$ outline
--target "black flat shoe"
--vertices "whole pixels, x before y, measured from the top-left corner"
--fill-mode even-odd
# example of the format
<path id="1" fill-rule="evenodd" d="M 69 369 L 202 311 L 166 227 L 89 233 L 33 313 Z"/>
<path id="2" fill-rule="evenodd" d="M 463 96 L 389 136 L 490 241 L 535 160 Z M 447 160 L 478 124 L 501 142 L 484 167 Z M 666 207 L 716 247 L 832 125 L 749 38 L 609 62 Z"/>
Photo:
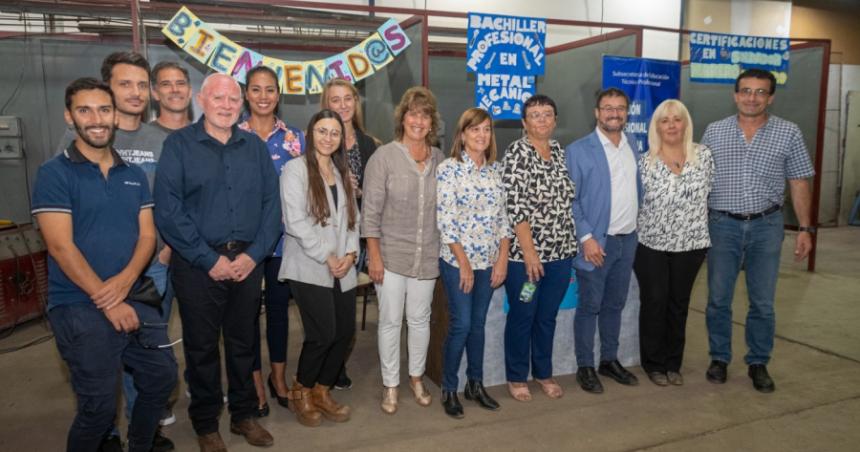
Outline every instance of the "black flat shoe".
<path id="1" fill-rule="evenodd" d="M 468 380 L 464 390 L 464 397 L 468 400 L 477 402 L 484 409 L 495 411 L 500 409 L 499 403 L 492 398 L 486 391 L 481 381 L 473 380 Z"/>
<path id="2" fill-rule="evenodd" d="M 267 417 L 270 413 L 270 408 L 267 402 L 263 402 L 265 403 L 262 406 L 258 406 L 255 413 L 258 418 Z"/>
<path id="3" fill-rule="evenodd" d="M 337 380 L 333 387 L 338 390 L 346 390 L 351 389 L 352 385 L 353 385 L 352 381 L 348 376 L 346 372 L 346 368 L 344 366 L 338 376 Z"/>
<path id="4" fill-rule="evenodd" d="M 775 389 L 775 384 L 769 375 L 765 365 L 761 364 L 754 364 L 749 366 L 748 370 L 748 374 L 752 381 L 755 389 L 763 393 L 772 393 Z"/>
<path id="5" fill-rule="evenodd" d="M 604 390 L 602 385 L 593 367 L 581 367 L 577 369 L 576 380 L 582 389 L 587 392 L 595 394 L 601 394 Z"/>
<path id="6" fill-rule="evenodd" d="M 598 372 L 600 375 L 607 376 L 611 378 L 620 384 L 630 386 L 634 386 L 638 385 L 638 378 L 622 366 L 619 361 L 616 360 L 612 361 L 602 361 L 598 368 Z"/>
<path id="7" fill-rule="evenodd" d="M 716 360 L 712 360 L 706 372 L 706 379 L 710 382 L 716 384 L 722 384 L 726 382 L 727 378 L 727 363 L 720 361 Z"/>
<path id="8" fill-rule="evenodd" d="M 456 392 L 443 391 L 441 399 L 444 410 L 447 415 L 454 418 L 459 419 L 464 418 L 464 412 L 462 404 L 459 400 Z"/>
<path id="9" fill-rule="evenodd" d="M 269 388 L 271 397 L 277 400 L 278 404 L 283 407 L 288 408 L 288 397 L 283 397 L 279 396 L 275 387 L 271 380 L 272 376 L 271 373 L 267 380 L 267 384 Z M 268 410 L 268 406 L 266 403 L 266 409 Z"/>

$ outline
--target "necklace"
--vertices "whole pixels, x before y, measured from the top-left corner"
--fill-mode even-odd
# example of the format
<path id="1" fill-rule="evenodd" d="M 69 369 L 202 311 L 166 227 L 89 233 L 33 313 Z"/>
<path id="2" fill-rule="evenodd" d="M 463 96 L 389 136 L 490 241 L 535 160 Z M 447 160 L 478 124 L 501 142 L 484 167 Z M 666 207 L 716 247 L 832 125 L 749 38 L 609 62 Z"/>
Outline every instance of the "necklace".
<path id="1" fill-rule="evenodd" d="M 425 145 L 423 148 L 424 154 L 423 158 L 419 159 L 418 159 L 413 156 L 412 158 L 415 162 L 417 164 L 422 164 L 426 161 L 429 156 L 429 150 Z M 411 157 L 411 153 L 410 151 L 410 155 Z"/>

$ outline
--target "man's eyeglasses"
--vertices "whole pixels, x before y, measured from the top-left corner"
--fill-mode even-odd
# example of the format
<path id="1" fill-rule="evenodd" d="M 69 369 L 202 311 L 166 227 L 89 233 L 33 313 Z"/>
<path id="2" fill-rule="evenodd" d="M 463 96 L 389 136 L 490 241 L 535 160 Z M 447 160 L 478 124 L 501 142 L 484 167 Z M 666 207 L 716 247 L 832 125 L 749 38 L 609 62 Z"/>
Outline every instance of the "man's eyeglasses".
<path id="1" fill-rule="evenodd" d="M 599 107 L 599 110 L 605 113 L 619 113 L 626 112 L 629 108 L 625 106 L 602 106 L 604 107 Z"/>
<path id="2" fill-rule="evenodd" d="M 128 334 L 128 337 L 132 339 L 140 346 L 145 349 L 152 350 L 158 350 L 172 347 L 182 342 L 181 338 L 173 342 L 166 344 L 151 344 L 144 340 L 140 337 L 141 333 L 144 328 L 153 329 L 167 329 L 168 323 L 152 323 L 142 322 L 139 327 L 139 329 Z"/>
<path id="3" fill-rule="evenodd" d="M 770 96 L 770 91 L 760 88 L 754 90 L 750 88 L 743 88 L 738 91 L 742 96 L 747 97 L 753 95 L 756 97 L 760 97 L 762 98 Z"/>

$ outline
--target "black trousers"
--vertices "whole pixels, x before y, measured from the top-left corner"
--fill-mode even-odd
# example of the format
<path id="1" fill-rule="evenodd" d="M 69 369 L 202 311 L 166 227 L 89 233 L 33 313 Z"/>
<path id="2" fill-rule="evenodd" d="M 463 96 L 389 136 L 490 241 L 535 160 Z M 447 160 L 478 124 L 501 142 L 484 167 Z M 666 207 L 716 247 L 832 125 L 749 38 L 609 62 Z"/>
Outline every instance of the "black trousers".
<path id="1" fill-rule="evenodd" d="M 640 304 L 639 325 L 641 366 L 647 372 L 679 372 L 682 364 L 685 341 L 685 330 L 691 291 L 706 254 L 706 248 L 683 252 L 668 252 L 651 249 L 639 243 L 635 257 L 634 270 L 640 286 Z"/>
<path id="2" fill-rule="evenodd" d="M 223 395 L 221 387 L 221 367 L 219 345 L 222 334 L 228 383 L 228 405 L 232 421 L 236 422 L 254 416 L 256 409 L 256 394 L 252 378 L 252 369 L 255 357 L 253 348 L 255 339 L 254 321 L 257 316 L 261 296 L 263 269 L 259 264 L 243 282 L 213 281 L 206 271 L 194 267 L 186 260 L 174 252 L 171 263 L 173 270 L 172 280 L 175 288 L 183 330 L 183 342 L 191 401 L 188 411 L 194 429 L 199 436 L 218 431 L 218 420 L 223 404 Z"/>
<path id="3" fill-rule="evenodd" d="M 305 336 L 297 368 L 297 381 L 306 387 L 312 387 L 317 383 L 327 386 L 333 386 L 343 365 L 349 346 L 355 332 L 356 290 L 341 291 L 339 281 L 335 279 L 335 286 L 331 288 L 289 280 L 290 286 L 301 315 Z"/>

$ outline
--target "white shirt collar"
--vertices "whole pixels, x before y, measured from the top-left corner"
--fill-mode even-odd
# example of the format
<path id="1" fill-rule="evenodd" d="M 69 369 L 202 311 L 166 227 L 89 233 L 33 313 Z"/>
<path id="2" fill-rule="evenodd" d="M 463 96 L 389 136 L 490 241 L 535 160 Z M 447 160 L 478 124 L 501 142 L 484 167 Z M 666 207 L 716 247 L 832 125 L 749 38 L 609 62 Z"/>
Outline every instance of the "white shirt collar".
<path id="1" fill-rule="evenodd" d="M 595 128 L 598 137 L 603 147 L 605 148 L 609 145 L 616 148 L 616 147 L 602 131 L 599 126 Z M 621 135 L 621 139 L 618 146 L 617 145 L 617 149 L 622 149 L 628 144 L 626 134 L 622 131 Z"/>

